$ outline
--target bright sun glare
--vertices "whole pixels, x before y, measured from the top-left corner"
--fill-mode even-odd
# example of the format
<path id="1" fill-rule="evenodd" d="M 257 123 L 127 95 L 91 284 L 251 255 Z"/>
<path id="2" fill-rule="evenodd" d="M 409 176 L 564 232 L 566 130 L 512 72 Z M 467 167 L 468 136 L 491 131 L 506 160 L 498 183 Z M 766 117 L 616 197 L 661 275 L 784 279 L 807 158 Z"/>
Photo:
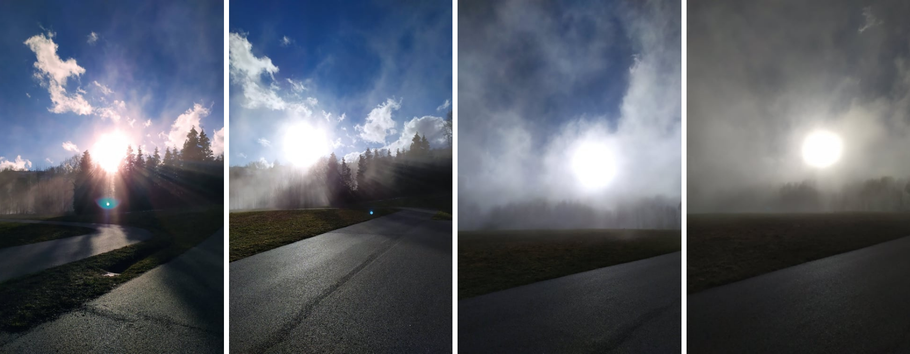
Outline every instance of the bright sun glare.
<path id="1" fill-rule="evenodd" d="M 600 189 L 606 186 L 612 179 L 616 172 L 611 153 L 606 144 L 593 142 L 587 142 L 579 146 L 574 153 L 572 160 L 572 164 L 573 170 L 577 178 L 586 189 L 593 190 Z"/>
<path id="2" fill-rule="evenodd" d="M 92 150 L 92 157 L 102 168 L 108 172 L 114 172 L 118 170 L 121 161 L 126 153 L 126 150 L 129 143 L 125 136 L 118 132 L 113 132 L 101 136 L 95 144 Z"/>
<path id="3" fill-rule="evenodd" d="M 815 131 L 805 138 L 802 148 L 802 152 L 804 160 L 808 165 L 819 168 L 825 168 L 837 162 L 841 156 L 842 150 L 842 142 L 839 136 L 833 133 L 826 131 Z"/>
<path id="4" fill-rule="evenodd" d="M 313 127 L 306 123 L 300 123 L 289 128 L 286 132 L 284 138 L 284 152 L 288 161 L 295 166 L 305 168 L 311 166 L 322 157 L 330 153 L 328 140 L 324 131 L 320 129 Z"/>

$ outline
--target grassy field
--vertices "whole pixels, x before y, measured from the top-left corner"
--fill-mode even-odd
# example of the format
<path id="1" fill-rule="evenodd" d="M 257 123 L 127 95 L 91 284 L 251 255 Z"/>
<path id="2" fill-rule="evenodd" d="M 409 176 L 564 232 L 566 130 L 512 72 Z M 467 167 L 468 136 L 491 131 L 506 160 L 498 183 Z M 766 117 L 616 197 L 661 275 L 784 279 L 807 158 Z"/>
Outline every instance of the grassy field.
<path id="1" fill-rule="evenodd" d="M 137 212 L 119 215 L 112 223 L 147 229 L 154 235 L 150 240 L 92 257 L 53 268 L 34 274 L 0 283 L 0 327 L 0 331 L 13 332 L 22 331 L 52 319 L 108 292 L 117 286 L 140 275 L 145 272 L 176 257 L 213 234 L 223 226 L 223 206 L 214 206 L 207 209 Z M 98 216 L 65 216 L 52 218 L 48 220 L 83 222 L 98 222 Z M 120 273 L 119 277 L 108 277 L 103 275 L 108 272 Z"/>
<path id="2" fill-rule="evenodd" d="M 31 224 L 4 222 L 0 222 L 0 248 L 16 246 L 52 240 L 69 237 L 89 234 L 95 231 L 93 229 L 81 227 L 51 225 L 39 224 Z"/>
<path id="3" fill-rule="evenodd" d="M 452 196 L 450 192 L 449 194 L 417 196 L 388 199 L 358 203 L 356 206 L 360 208 L 392 208 L 405 207 L 418 208 L 441 211 L 452 214 Z"/>
<path id="4" fill-rule="evenodd" d="M 230 213 L 229 218 L 230 240 L 230 261 L 234 261 L 307 238 L 343 227 L 358 223 L 391 213 L 392 209 L 374 209 L 374 214 L 370 215 L 367 209 L 312 209 L 310 210 L 285 210 L 242 212 Z"/>
<path id="5" fill-rule="evenodd" d="M 458 275 L 459 299 L 467 298 L 540 281 L 594 269 L 642 259 L 681 250 L 681 234 L 679 230 L 517 230 L 513 231 L 481 231 L 459 232 L 458 247 Z"/>
<path id="6" fill-rule="evenodd" d="M 910 214 L 884 213 L 822 213 L 814 214 L 688 214 L 687 273 L 687 292 L 692 293 L 788 267 L 910 235 Z"/>

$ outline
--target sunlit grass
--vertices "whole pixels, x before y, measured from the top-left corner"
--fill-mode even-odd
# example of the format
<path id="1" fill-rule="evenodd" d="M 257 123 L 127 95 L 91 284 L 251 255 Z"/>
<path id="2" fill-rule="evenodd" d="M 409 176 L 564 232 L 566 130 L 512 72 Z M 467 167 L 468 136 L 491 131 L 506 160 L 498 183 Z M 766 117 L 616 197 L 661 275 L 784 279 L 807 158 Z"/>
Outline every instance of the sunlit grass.
<path id="1" fill-rule="evenodd" d="M 358 223 L 391 213 L 390 209 L 381 209 L 374 209 L 371 216 L 369 209 L 331 209 L 285 210 L 245 212 L 237 212 L 229 214 L 230 252 L 230 261 L 234 261 L 343 227 Z"/>

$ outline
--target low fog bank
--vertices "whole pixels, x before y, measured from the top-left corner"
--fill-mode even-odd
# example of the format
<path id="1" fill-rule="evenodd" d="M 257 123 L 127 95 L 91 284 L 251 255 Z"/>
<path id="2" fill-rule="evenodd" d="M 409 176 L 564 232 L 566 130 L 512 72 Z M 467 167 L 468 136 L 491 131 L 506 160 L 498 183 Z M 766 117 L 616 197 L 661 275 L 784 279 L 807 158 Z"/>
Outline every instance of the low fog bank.
<path id="1" fill-rule="evenodd" d="M 741 1 L 708 1 L 691 3 L 688 14 L 687 212 L 775 212 L 845 210 L 898 210 L 907 196 L 901 193 L 910 174 L 910 40 L 910 23 L 905 18 L 910 11 L 910 2 L 889 0 L 866 4 L 854 1 L 811 1 L 766 3 Z M 815 130 L 826 130 L 842 138 L 842 157 L 832 166 L 820 169 L 809 167 L 802 156 L 802 143 Z"/>
<path id="2" fill-rule="evenodd" d="M 73 211 L 73 197 L 75 174 L 78 167 L 79 157 L 75 156 L 54 167 L 39 171 L 22 171 L 11 169 L 0 171 L 0 214 L 63 214 Z"/>
<path id="3" fill-rule="evenodd" d="M 886 176 L 851 182 L 835 186 L 823 184 L 813 180 L 773 185 L 760 185 L 732 190 L 706 191 L 695 191 L 690 187 L 687 205 L 687 213 L 724 213 L 757 212 L 773 213 L 778 212 L 840 212 L 849 211 L 872 212 L 910 212 L 910 178 L 895 178 Z"/>
<path id="4" fill-rule="evenodd" d="M 459 230 L 531 229 L 681 229 L 681 217 L 679 200 L 674 201 L 667 198 L 656 197 L 627 203 L 622 203 L 611 209 L 603 209 L 577 202 L 551 202 L 541 199 L 524 202 L 516 202 L 494 207 L 484 213 L 475 205 L 459 203 Z"/>
<path id="5" fill-rule="evenodd" d="M 230 210 L 266 209 L 291 209 L 346 206 L 360 202 L 412 196 L 434 195 L 452 192 L 452 148 L 431 149 L 426 139 L 415 138 L 410 148 L 395 155 L 386 149 L 372 151 L 368 149 L 351 161 L 331 155 L 320 159 L 313 165 L 305 169 L 262 161 L 250 163 L 245 167 L 230 167 Z"/>
<path id="6" fill-rule="evenodd" d="M 324 158 L 320 161 L 307 173 L 293 167 L 255 162 L 243 167 L 230 167 L 230 197 L 229 204 L 231 210 L 256 209 L 295 209 L 300 208 L 323 207 L 329 205 L 328 192 L 326 188 L 324 167 L 328 160 Z"/>

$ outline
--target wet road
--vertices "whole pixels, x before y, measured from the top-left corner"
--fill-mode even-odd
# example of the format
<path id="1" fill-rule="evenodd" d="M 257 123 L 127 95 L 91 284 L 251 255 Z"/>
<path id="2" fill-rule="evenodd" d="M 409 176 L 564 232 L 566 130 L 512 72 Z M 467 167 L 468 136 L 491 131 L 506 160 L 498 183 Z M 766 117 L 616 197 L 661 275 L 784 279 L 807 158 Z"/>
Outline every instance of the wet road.
<path id="1" fill-rule="evenodd" d="M 439 353 L 452 352 L 452 222 L 431 220 L 432 212 L 405 210 L 397 213 L 340 229 L 255 255 L 230 264 L 230 352 L 426 352 Z"/>
<path id="2" fill-rule="evenodd" d="M 680 353 L 681 344 L 681 252 L 669 254 L 539 282 L 459 301 L 459 351 L 469 353 L 625 353 Z"/>
<path id="3" fill-rule="evenodd" d="M 97 230 L 87 235 L 77 236 L 12 247 L 0 248 L 0 282 L 17 277 L 104 253 L 146 240 L 152 237 L 151 233 L 142 229 L 106 224 L 96 224 L 6 219 L 0 219 L 0 222 L 29 223 L 85 227 Z"/>

